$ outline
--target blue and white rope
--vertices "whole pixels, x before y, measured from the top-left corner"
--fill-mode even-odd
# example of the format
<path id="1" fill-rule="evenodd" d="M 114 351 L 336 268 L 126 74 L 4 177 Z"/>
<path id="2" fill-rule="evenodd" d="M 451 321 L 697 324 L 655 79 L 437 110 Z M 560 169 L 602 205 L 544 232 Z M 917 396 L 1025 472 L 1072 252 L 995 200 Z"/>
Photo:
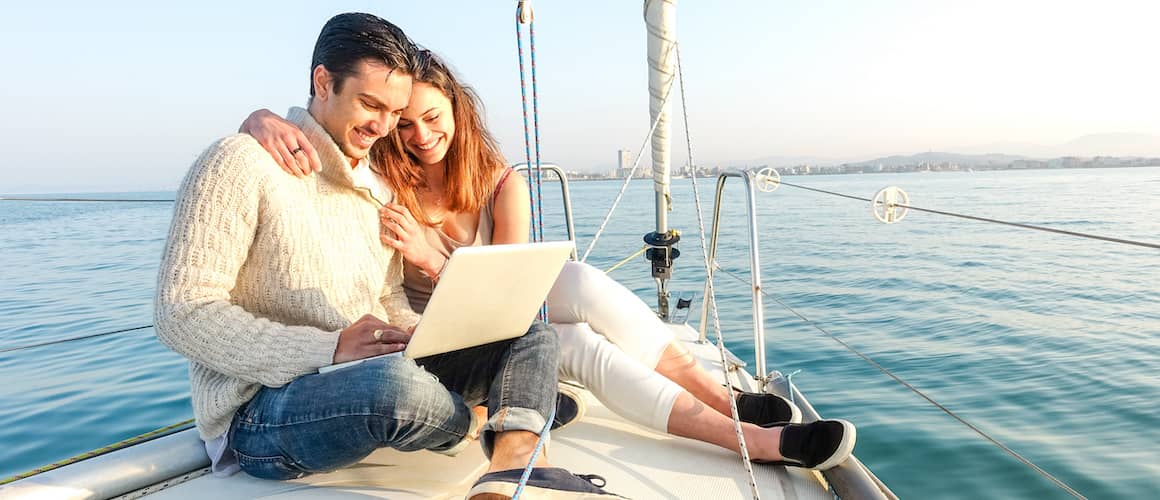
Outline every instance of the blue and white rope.
<path id="1" fill-rule="evenodd" d="M 538 102 L 537 85 L 535 69 L 534 16 L 528 0 L 520 0 L 517 6 L 516 24 L 517 34 L 517 48 L 518 52 L 525 146 L 525 158 L 529 169 L 528 182 L 532 224 L 530 226 L 530 241 L 543 241 L 542 188 L 542 174 L 538 120 Z M 524 23 L 525 9 L 527 22 L 529 26 L 529 46 L 531 73 L 532 101 L 532 123 L 529 127 L 527 97 L 527 86 L 523 47 L 523 31 L 521 27 Z M 532 156 L 532 134 L 534 130 L 535 140 L 535 162 Z M 534 173 L 530 167 L 535 164 Z"/>
<path id="2" fill-rule="evenodd" d="M 517 500 L 521 494 L 529 479 L 535 463 L 542 448 L 544 443 L 549 435 L 551 426 L 555 418 L 557 405 L 553 404 L 539 438 L 531 456 L 529 462 L 524 471 L 511 500 Z M 561 397 L 557 394 L 557 398 Z"/>
<path id="3" fill-rule="evenodd" d="M 526 163 L 529 167 L 528 180 L 531 222 L 529 226 L 530 242 L 544 241 L 542 179 L 542 173 L 538 119 L 538 103 L 537 84 L 535 68 L 534 15 L 528 0 L 520 0 L 517 5 L 516 21 L 517 37 L 517 46 L 520 74 L 521 98 L 524 130 Z M 526 19 L 529 29 L 529 46 L 531 69 L 533 120 L 533 126 L 535 141 L 535 167 L 533 172 L 529 131 L 526 84 L 522 41 L 523 33 L 521 26 Z M 538 318 L 543 321 L 548 322 L 548 311 L 546 303 L 541 306 Z"/>
<path id="4" fill-rule="evenodd" d="M 699 241 L 706 273 L 706 281 L 709 298 L 709 303 L 722 369 L 726 370 L 725 375 L 728 380 L 728 364 L 716 301 L 712 268 L 709 260 L 705 235 L 706 231 L 697 181 L 696 166 L 693 154 L 691 136 L 689 130 L 687 104 L 685 100 L 683 73 L 678 45 L 674 42 L 673 46 L 676 53 L 676 64 L 682 101 L 682 110 L 688 155 L 688 162 L 693 171 L 691 176 L 695 202 L 699 232 Z M 730 384 L 726 384 L 731 415 L 744 468 L 747 474 L 753 500 L 761 500 L 741 424 L 735 398 Z"/>

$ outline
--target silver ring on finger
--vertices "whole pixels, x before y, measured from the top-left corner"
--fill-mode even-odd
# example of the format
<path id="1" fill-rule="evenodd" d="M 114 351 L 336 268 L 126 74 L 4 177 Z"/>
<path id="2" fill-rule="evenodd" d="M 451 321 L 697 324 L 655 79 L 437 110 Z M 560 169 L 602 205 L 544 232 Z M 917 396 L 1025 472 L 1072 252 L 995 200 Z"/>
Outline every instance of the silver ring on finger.
<path id="1" fill-rule="evenodd" d="M 291 152 L 291 155 L 295 155 L 303 151 L 303 148 L 301 147 L 297 147 L 289 152 Z"/>
<path id="2" fill-rule="evenodd" d="M 384 331 L 380 329 L 377 329 L 373 331 L 373 336 L 376 342 L 382 341 L 381 340 L 382 336 L 384 333 Z"/>

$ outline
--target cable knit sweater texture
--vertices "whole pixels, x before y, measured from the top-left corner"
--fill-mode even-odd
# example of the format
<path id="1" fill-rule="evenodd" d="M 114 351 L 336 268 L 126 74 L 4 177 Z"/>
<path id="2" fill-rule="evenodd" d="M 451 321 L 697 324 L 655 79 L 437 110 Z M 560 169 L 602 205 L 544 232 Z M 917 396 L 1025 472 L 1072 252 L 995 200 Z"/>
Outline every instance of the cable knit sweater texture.
<path id="1" fill-rule="evenodd" d="M 378 240 L 380 201 L 353 178 L 351 167 L 329 134 L 303 108 L 292 108 L 286 118 L 303 129 L 322 159 L 323 171 L 304 180 L 285 173 L 250 135 L 241 134 L 227 137 L 210 146 L 191 167 L 179 190 L 172 223 L 160 266 L 155 307 L 155 329 L 161 341 L 190 360 L 191 394 L 200 437 L 210 441 L 226 432 L 236 411 L 264 386 L 277 388 L 332 362 L 340 331 L 367 313 L 397 326 L 408 327 L 418 322 L 402 289 L 402 257 Z"/>

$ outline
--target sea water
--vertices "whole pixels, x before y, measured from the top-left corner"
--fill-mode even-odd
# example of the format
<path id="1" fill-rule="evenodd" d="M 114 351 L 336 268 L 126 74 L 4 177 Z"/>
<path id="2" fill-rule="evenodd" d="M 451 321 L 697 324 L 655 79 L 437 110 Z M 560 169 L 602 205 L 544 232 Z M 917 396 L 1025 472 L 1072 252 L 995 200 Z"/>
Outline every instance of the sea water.
<path id="1" fill-rule="evenodd" d="M 1065 236 L 912 211 L 903 221 L 888 226 L 874 220 L 869 203 L 784 186 L 756 198 L 769 369 L 789 373 L 823 416 L 849 419 L 859 427 L 856 455 L 902 498 L 1069 498 L 1061 489 L 947 413 L 952 412 L 1090 498 L 1146 498 L 1160 491 L 1160 295 L 1160 250 Z M 169 203 L 0 201 L 0 350 L 151 324 L 155 274 L 173 208 Z M 0 479 L 191 417 L 185 360 L 162 346 L 148 329 L 0 353 Z M 867 198 L 892 184 L 908 191 L 912 206 L 1160 244 L 1160 168 L 1112 169 L 785 177 L 786 182 Z M 718 260 L 723 268 L 715 280 L 718 314 L 728 348 L 754 366 L 747 222 L 743 184 L 735 177 L 726 182 Z M 588 261 L 604 269 L 642 248 L 642 235 L 654 229 L 652 183 L 633 181 Z M 691 178 L 675 180 L 669 225 L 683 231 L 671 291 L 697 294 L 689 322 L 699 323 L 704 266 Z M 581 253 L 587 247 L 621 186 L 621 181 L 572 182 L 571 195 Z M 653 305 L 656 287 L 641 256 L 611 274 Z M 558 183 L 543 183 L 545 232 L 549 240 L 565 238 Z M 714 178 L 697 179 L 706 225 L 712 212 Z M 853 352 L 858 351 L 946 408 L 934 406 Z M 101 194 L 104 198 L 171 199 L 172 193 Z"/>

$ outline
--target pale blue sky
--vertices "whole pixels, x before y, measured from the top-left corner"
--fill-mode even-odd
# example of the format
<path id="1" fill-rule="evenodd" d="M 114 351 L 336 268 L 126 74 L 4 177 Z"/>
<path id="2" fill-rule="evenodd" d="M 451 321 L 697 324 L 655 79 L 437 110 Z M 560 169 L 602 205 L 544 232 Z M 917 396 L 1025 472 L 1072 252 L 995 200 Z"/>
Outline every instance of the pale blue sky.
<path id="1" fill-rule="evenodd" d="M 694 144 L 699 164 L 739 162 L 773 155 L 865 160 L 880 154 L 965 149 L 996 143 L 1058 144 L 1092 133 L 1131 132 L 1160 136 L 1160 69 L 1157 64 L 1156 1 L 1093 1 L 1074 4 L 1042 1 L 929 2 L 925 1 L 833 2 L 711 1 L 682 0 L 678 5 L 678 35 L 682 44 Z M 5 6 L 0 22 L 0 55 L 5 65 L 0 91 L 8 108 L 1 128 L 0 193 L 173 189 L 196 155 L 215 138 L 232 133 L 250 110 L 264 106 L 279 112 L 305 101 L 311 49 L 321 25 L 334 13 L 367 10 L 399 24 L 418 42 L 444 55 L 485 100 L 490 125 L 511 162 L 523 160 L 513 1 L 411 2 L 276 1 L 260 2 L 205 0 L 196 2 L 29 2 Z M 618 147 L 636 150 L 649 126 L 643 25 L 640 2 L 539 0 L 536 5 L 542 148 L 545 160 L 580 170 L 611 167 Z"/>

